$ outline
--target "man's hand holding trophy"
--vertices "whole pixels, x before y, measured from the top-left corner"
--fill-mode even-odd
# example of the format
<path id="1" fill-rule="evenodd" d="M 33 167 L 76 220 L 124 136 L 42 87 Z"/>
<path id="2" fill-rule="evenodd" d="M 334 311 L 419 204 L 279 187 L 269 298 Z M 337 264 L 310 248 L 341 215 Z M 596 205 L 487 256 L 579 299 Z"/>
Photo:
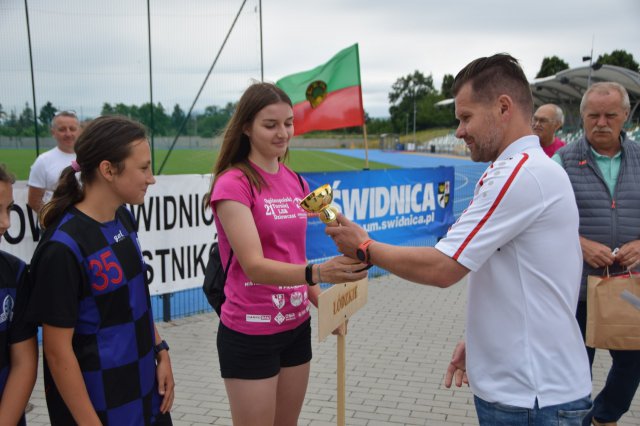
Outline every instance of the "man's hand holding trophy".
<path id="1" fill-rule="evenodd" d="M 332 188 L 329 184 L 325 184 L 310 193 L 300 202 L 300 206 L 307 212 L 317 214 L 321 221 L 328 226 L 336 227 L 341 226 L 337 221 L 339 210 L 331 204 L 333 200 L 333 192 Z M 367 270 L 373 266 L 372 264 L 368 264 L 367 266 L 354 272 L 361 272 Z"/>

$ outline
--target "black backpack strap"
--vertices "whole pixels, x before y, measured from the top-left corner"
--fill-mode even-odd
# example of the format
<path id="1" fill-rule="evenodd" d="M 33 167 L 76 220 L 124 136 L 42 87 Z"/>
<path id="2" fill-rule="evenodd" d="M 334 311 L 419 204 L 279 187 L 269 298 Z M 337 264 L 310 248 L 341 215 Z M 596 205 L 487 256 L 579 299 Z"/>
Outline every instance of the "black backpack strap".
<path id="1" fill-rule="evenodd" d="M 233 255 L 233 250 L 231 247 L 229 258 L 226 267 L 223 272 L 225 273 L 225 275 L 227 274 L 230 267 L 230 265 Z"/>
<path id="2" fill-rule="evenodd" d="M 306 192 L 305 190 L 304 183 L 300 174 L 296 172 L 295 173 L 298 178 L 299 182 L 304 195 L 307 195 L 305 194 L 304 193 Z"/>

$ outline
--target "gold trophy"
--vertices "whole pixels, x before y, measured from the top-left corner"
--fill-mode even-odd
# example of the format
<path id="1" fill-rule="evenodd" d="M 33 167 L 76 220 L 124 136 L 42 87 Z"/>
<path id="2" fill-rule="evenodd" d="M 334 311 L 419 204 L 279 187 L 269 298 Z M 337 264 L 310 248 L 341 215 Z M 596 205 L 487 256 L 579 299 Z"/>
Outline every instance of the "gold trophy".
<path id="1" fill-rule="evenodd" d="M 309 194 L 300 202 L 300 206 L 306 211 L 310 213 L 317 213 L 322 222 L 330 226 L 339 226 L 336 222 L 338 212 L 337 208 L 331 205 L 333 198 L 333 190 L 329 184 L 325 184 Z M 373 266 L 372 264 L 368 264 L 367 266 L 354 272 L 359 272 L 367 270 Z"/>
<path id="2" fill-rule="evenodd" d="M 336 220 L 337 216 L 336 217 L 337 210 L 331 203 L 333 199 L 333 192 L 331 187 L 328 183 L 309 193 L 300 203 L 300 206 L 306 211 L 310 213 L 317 213 L 321 221 L 326 224 L 330 224 Z"/>

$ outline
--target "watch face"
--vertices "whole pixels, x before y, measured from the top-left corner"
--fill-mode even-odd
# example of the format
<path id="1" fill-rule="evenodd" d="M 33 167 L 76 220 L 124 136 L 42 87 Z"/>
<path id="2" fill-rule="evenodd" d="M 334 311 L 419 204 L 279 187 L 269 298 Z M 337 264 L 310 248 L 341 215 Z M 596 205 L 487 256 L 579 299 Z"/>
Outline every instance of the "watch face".
<path id="1" fill-rule="evenodd" d="M 163 350 L 169 350 L 169 347 L 167 343 L 164 340 L 153 348 L 156 353 L 158 353 Z"/>
<path id="2" fill-rule="evenodd" d="M 365 258 L 365 252 L 361 249 L 357 249 L 356 255 L 360 261 L 364 262 Z"/>

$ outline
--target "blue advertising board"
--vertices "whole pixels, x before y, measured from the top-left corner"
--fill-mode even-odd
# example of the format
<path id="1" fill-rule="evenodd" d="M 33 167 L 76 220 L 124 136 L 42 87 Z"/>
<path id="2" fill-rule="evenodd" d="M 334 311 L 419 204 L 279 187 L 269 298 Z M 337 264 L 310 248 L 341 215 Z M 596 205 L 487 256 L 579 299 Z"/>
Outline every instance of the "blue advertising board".
<path id="1" fill-rule="evenodd" d="M 348 218 L 363 227 L 373 239 L 396 245 L 416 245 L 429 237 L 435 240 L 444 235 L 455 220 L 453 208 L 454 188 L 454 167 L 439 167 L 435 168 L 423 168 L 337 172 L 302 173 L 312 190 L 328 183 L 333 189 L 333 205 Z M 317 217 L 311 216 L 308 221 L 307 234 L 307 259 L 318 259 L 338 254 L 333 242 L 324 232 L 325 226 Z"/>

